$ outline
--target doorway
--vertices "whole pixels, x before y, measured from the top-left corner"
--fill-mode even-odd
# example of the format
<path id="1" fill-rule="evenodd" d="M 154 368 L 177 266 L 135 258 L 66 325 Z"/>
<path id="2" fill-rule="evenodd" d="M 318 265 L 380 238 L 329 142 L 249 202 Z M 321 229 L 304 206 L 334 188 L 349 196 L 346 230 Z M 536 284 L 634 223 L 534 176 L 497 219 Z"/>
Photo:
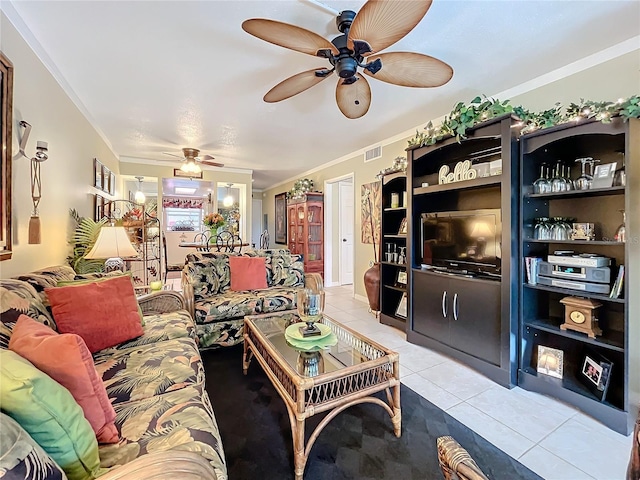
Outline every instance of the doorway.
<path id="1" fill-rule="evenodd" d="M 325 286 L 349 286 L 353 288 L 355 259 L 354 254 L 354 232 L 355 206 L 354 173 L 346 175 L 325 181 L 324 189 L 325 194 Z"/>

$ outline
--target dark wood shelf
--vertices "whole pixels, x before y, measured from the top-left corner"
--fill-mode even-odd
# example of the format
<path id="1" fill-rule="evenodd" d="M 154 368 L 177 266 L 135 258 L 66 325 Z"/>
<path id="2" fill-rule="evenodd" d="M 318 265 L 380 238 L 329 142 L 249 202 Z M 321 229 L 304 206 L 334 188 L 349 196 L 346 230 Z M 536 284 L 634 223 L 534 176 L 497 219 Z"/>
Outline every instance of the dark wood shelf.
<path id="1" fill-rule="evenodd" d="M 626 244 L 623 242 L 612 241 L 598 240 L 591 240 L 593 241 L 585 240 L 551 240 L 529 239 L 525 239 L 524 243 L 556 244 L 575 245 L 588 245 L 611 246 L 623 246 Z"/>
<path id="2" fill-rule="evenodd" d="M 394 262 L 381 261 L 380 263 L 384 265 L 386 265 L 398 267 L 402 267 L 406 268 L 407 266 L 407 264 L 401 264 Z"/>
<path id="3" fill-rule="evenodd" d="M 538 330 L 540 330 L 589 344 L 619 352 L 624 352 L 624 336 L 623 332 L 611 331 L 606 332 L 606 335 L 597 337 L 593 339 L 581 333 L 568 330 L 563 330 L 557 325 L 563 321 L 559 319 L 537 319 L 524 322 L 525 326 Z"/>
<path id="4" fill-rule="evenodd" d="M 405 331 L 407 323 L 406 319 L 402 317 L 399 317 L 394 314 L 387 314 L 381 311 L 380 316 L 380 323 L 394 327 L 399 329 Z"/>
<path id="5" fill-rule="evenodd" d="M 526 283 L 522 285 L 526 288 L 547 291 L 561 294 L 577 296 L 589 298 L 608 302 L 624 304 L 626 300 L 623 298 L 611 298 L 607 295 L 593 293 L 577 290 L 556 287 L 537 284 L 533 285 Z"/>
<path id="6" fill-rule="evenodd" d="M 426 187 L 417 187 L 413 189 L 414 195 L 419 195 L 456 190 L 462 190 L 480 188 L 482 187 L 501 184 L 502 179 L 502 175 L 495 175 L 493 176 L 485 177 L 462 181 L 445 184 L 433 185 Z"/>
<path id="7" fill-rule="evenodd" d="M 402 292 L 406 292 L 406 287 L 399 287 L 391 285 L 383 285 L 384 288 L 386 288 L 397 291 Z"/>
<path id="8" fill-rule="evenodd" d="M 383 234 L 383 237 L 386 238 L 393 238 L 402 239 L 406 239 L 407 235 L 405 234 Z"/>
<path id="9" fill-rule="evenodd" d="M 569 191 L 539 194 L 532 194 L 534 193 L 525 194 L 525 197 L 530 198 L 552 199 L 573 198 L 579 198 L 595 196 L 614 195 L 624 195 L 625 191 L 625 186 L 616 186 L 614 187 L 586 190 L 573 190 Z"/>

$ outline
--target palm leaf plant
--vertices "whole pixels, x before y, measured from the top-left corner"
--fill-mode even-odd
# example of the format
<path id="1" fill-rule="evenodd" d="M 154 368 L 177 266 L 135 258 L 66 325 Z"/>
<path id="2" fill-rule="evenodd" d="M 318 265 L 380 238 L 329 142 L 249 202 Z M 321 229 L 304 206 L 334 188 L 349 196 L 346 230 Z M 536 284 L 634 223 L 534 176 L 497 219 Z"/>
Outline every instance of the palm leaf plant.
<path id="1" fill-rule="evenodd" d="M 98 236 L 101 228 L 107 221 L 106 217 L 96 222 L 92 218 L 81 217 L 75 209 L 70 209 L 70 215 L 76 224 L 69 243 L 72 247 L 72 254 L 66 258 L 68 262 L 75 272 L 80 274 L 100 272 L 104 271 L 104 261 L 99 259 L 90 260 L 84 258 L 96 242 Z"/>

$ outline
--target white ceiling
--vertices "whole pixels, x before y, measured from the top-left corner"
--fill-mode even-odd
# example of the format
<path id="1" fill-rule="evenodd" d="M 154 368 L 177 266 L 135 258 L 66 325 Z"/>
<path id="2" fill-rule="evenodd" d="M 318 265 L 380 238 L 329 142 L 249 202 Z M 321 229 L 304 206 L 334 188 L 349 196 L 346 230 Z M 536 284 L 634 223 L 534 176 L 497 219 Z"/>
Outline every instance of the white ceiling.
<path id="1" fill-rule="evenodd" d="M 273 85 L 298 72 L 328 65 L 328 61 L 268 44 L 242 31 L 241 22 L 249 18 L 270 18 L 301 26 L 331 39 L 337 35 L 333 13 L 309 0 L 253 1 L 12 1 L 3 0 L 3 9 L 24 35 L 38 41 L 40 47 L 31 43 L 45 61 L 48 55 L 60 79 L 122 159 L 168 159 L 160 152 L 195 146 L 230 167 L 254 169 L 254 188 L 264 188 L 418 126 L 446 113 L 459 101 L 468 101 L 478 94 L 494 94 L 640 35 L 640 1 L 625 1 L 481 1 L 435 0 L 426 16 L 409 35 L 384 51 L 416 51 L 437 57 L 453 67 L 455 76 L 447 85 L 433 89 L 412 89 L 371 80 L 372 106 L 363 118 L 348 121 L 335 105 L 335 77 L 276 105 L 263 103 L 262 97 Z M 322 1 L 336 11 L 347 9 L 358 10 L 365 1 Z"/>

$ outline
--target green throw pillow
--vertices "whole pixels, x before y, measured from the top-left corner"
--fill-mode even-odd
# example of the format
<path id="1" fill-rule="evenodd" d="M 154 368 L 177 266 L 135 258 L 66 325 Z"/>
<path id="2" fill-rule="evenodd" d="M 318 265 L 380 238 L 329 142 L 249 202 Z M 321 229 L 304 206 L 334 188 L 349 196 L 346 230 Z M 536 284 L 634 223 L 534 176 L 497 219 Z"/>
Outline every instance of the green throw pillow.
<path id="1" fill-rule="evenodd" d="M 136 287 L 133 283 L 133 278 L 131 272 L 121 273 L 114 273 L 103 274 L 105 275 L 101 277 L 87 278 L 74 280 L 60 281 L 55 286 L 60 287 L 74 285 L 81 285 L 109 280 L 115 277 L 126 276 L 130 277 L 132 282 L 132 286 Z M 138 304 L 138 312 L 140 316 L 141 324 L 143 326 L 145 326 L 145 322 L 142 310 Z M 91 276 L 88 273 L 87 276 Z"/>
<path id="2" fill-rule="evenodd" d="M 70 392 L 16 353 L 9 350 L 0 350 L 0 403 L 3 411 L 19 423 L 31 436 L 55 461 L 65 472 L 69 480 L 86 480 L 95 478 L 100 471 L 97 439 L 81 408 L 75 401 Z"/>

